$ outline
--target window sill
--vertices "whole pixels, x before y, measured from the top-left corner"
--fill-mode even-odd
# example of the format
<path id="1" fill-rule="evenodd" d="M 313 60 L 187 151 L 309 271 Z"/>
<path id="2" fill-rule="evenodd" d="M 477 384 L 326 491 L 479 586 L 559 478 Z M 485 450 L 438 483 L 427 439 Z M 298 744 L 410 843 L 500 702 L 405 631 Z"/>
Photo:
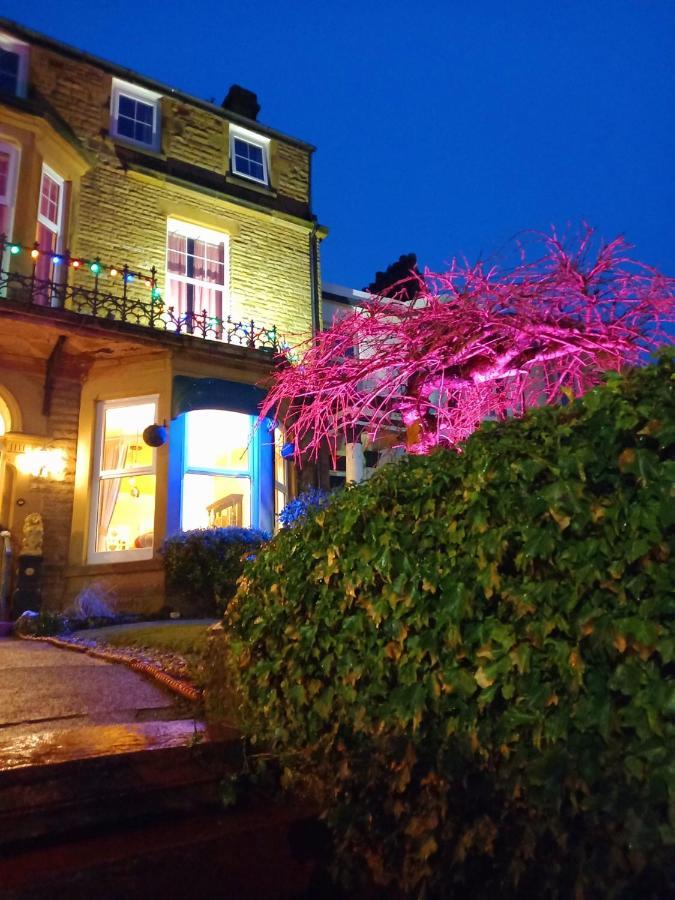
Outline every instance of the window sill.
<path id="1" fill-rule="evenodd" d="M 134 141 L 114 134 L 108 131 L 107 136 L 114 144 L 117 144 L 126 149 L 137 151 L 158 159 L 166 160 L 167 156 L 162 150 L 143 143 Z"/>
<path id="2" fill-rule="evenodd" d="M 66 569 L 65 577 L 77 577 L 93 575 L 101 575 L 127 573 L 131 574 L 149 571 L 158 571 L 163 569 L 163 563 L 160 557 L 156 556 L 151 558 L 130 560 L 129 558 L 115 562 L 107 560 L 99 563 L 91 562 L 81 565 L 70 566 Z"/>
<path id="3" fill-rule="evenodd" d="M 230 172 L 225 173 L 225 182 L 232 184 L 258 192 L 267 196 L 275 198 L 278 196 L 278 192 L 271 187 L 260 182 Z"/>

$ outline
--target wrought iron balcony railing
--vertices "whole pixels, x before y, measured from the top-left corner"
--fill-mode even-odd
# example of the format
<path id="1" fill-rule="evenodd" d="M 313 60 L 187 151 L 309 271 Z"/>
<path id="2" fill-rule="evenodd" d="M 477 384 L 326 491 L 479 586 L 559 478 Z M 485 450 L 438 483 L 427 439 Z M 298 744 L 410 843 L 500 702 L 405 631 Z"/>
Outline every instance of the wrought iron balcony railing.
<path id="1" fill-rule="evenodd" d="M 180 311 L 164 302 L 158 289 L 157 270 L 153 267 L 145 273 L 133 270 L 126 266 L 105 266 L 100 259 L 88 260 L 74 257 L 68 254 L 42 251 L 38 245 L 27 247 L 8 241 L 0 234 L 0 301 L 5 298 L 22 304 L 64 310 L 94 318 L 131 324 L 170 333 L 188 334 L 222 343 L 254 349 L 276 352 L 280 347 L 276 327 L 259 326 L 253 321 L 235 321 L 230 315 L 225 318 L 212 315 L 207 311 Z"/>

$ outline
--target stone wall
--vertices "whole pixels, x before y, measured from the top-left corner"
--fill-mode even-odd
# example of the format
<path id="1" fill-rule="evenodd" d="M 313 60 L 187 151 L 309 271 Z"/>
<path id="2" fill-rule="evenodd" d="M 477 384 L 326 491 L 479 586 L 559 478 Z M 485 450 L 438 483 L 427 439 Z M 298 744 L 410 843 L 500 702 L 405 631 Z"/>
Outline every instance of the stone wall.
<path id="1" fill-rule="evenodd" d="M 173 215 L 229 234 L 231 311 L 234 319 L 251 319 L 263 326 L 276 325 L 285 336 L 307 335 L 311 327 L 311 299 L 309 253 L 310 214 L 307 206 L 305 222 L 256 202 L 273 202 L 275 197 L 309 204 L 309 150 L 273 137 L 270 142 L 270 192 L 253 184 L 241 203 L 241 184 L 237 196 L 174 183 L 160 172 L 143 178 L 129 169 L 119 145 L 108 136 L 112 74 L 83 60 L 72 59 L 44 47 L 31 46 L 30 79 L 36 93 L 45 98 L 97 161 L 83 178 L 70 216 L 69 239 L 71 254 L 145 270 L 156 265 L 160 275 L 159 288 L 164 291 L 167 219 Z M 229 173 L 229 123 L 223 116 L 169 96 L 161 100 L 162 140 L 161 153 L 139 153 L 160 167 L 172 159 L 195 167 L 195 178 Z"/>

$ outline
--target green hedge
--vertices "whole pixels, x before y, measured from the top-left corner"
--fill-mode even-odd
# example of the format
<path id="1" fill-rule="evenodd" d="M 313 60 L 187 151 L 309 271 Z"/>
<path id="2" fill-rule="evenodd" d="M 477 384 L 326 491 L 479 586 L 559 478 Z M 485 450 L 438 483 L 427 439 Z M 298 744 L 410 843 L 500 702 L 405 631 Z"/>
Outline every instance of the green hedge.
<path id="1" fill-rule="evenodd" d="M 387 465 L 365 484 L 347 490 L 297 528 L 280 533 L 247 572 L 225 618 L 231 634 L 231 672 L 241 696 L 241 714 L 253 737 L 281 756 L 287 781 L 301 781 L 319 796 L 335 834 L 342 872 L 367 868 L 376 880 L 417 896 L 628 898 L 668 897 L 675 828 L 673 817 L 675 745 L 673 554 L 675 421 L 671 354 L 655 366 L 617 377 L 566 407 L 535 410 L 521 420 L 485 424 L 458 455 L 444 451 Z"/>
<path id="2" fill-rule="evenodd" d="M 257 529 L 233 527 L 198 529 L 180 532 L 166 539 L 161 549 L 165 568 L 168 603 L 184 615 L 193 616 L 216 616 L 221 614 L 236 590 L 237 581 L 243 571 L 247 557 L 252 558 L 258 550 L 269 538 L 268 534 Z"/>

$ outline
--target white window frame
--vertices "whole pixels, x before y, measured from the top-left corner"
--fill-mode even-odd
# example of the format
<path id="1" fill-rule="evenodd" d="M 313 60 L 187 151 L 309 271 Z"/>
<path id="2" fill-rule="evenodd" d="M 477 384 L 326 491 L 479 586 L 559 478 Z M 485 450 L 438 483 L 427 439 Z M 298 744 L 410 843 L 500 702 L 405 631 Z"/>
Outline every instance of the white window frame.
<path id="1" fill-rule="evenodd" d="M 95 422 L 95 435 L 93 452 L 87 564 L 95 564 L 150 559 L 154 556 L 154 547 L 112 551 L 96 551 L 98 529 L 99 499 L 100 481 L 131 476 L 155 475 L 155 485 L 154 509 L 156 517 L 157 483 L 157 450 L 152 448 L 152 465 L 116 470 L 106 470 L 102 480 L 101 467 L 105 421 L 105 414 L 108 409 L 154 403 L 156 420 L 159 394 L 104 401 L 97 402 Z M 153 545 L 156 530 L 153 525 Z"/>
<path id="2" fill-rule="evenodd" d="M 161 143 L 161 108 L 160 104 L 161 94 L 119 79 L 113 78 L 112 84 L 110 118 L 110 134 L 116 141 L 153 151 L 159 152 Z M 152 130 L 153 138 L 152 143 L 143 142 L 119 133 L 118 128 L 120 96 L 124 96 L 153 108 L 153 125 Z"/>
<path id="3" fill-rule="evenodd" d="M 37 222 L 56 235 L 56 250 L 61 252 L 63 240 L 63 227 L 65 196 L 65 179 L 52 169 L 47 164 L 43 163 L 41 173 L 37 215 Z M 57 214 L 57 222 L 55 223 L 41 214 L 40 210 L 42 195 L 42 184 L 44 175 L 46 175 L 59 185 L 59 200 Z"/>
<path id="4" fill-rule="evenodd" d="M 230 270 L 230 236 L 225 232 L 221 232 L 177 219 L 168 218 L 167 224 L 166 265 L 165 279 L 167 304 L 171 305 L 168 299 L 170 295 L 169 281 L 173 280 L 197 287 L 218 288 L 222 293 L 222 317 L 223 323 L 231 312 Z M 223 285 L 219 285 L 189 276 L 173 274 L 169 270 L 169 247 L 168 242 L 170 233 L 176 233 L 188 239 L 202 241 L 212 244 L 223 243 Z M 198 314 L 201 310 L 192 310 Z"/>
<path id="5" fill-rule="evenodd" d="M 0 150 L 9 154 L 9 167 L 7 181 L 7 189 L 4 197 L 0 197 L 0 201 L 8 208 L 6 241 L 11 242 L 13 234 L 14 221 L 16 206 L 16 200 L 21 152 L 18 147 L 4 140 L 0 139 Z"/>
<path id="6" fill-rule="evenodd" d="M 270 139 L 257 133 L 248 130 L 231 124 L 229 127 L 230 145 L 230 165 L 231 173 L 236 176 L 262 185 L 269 186 L 269 151 Z M 236 160 L 234 147 L 236 139 L 257 147 L 262 150 L 263 170 L 265 176 L 261 179 L 257 178 L 249 174 L 238 171 L 235 164 Z"/>
<path id="7" fill-rule="evenodd" d="M 286 443 L 286 437 L 284 429 L 278 426 L 273 429 L 272 434 L 274 446 L 273 451 L 273 480 L 274 502 L 274 527 L 275 533 L 282 527 L 279 518 L 282 511 L 289 501 L 290 475 L 290 469 L 289 460 L 284 458 L 281 452 Z M 277 481 L 277 463 L 279 460 L 283 473 L 283 482 Z M 278 501 L 280 496 L 283 497 L 283 506 Z"/>
<path id="8" fill-rule="evenodd" d="M 29 51 L 29 45 L 3 32 L 0 32 L 0 48 L 8 52 L 16 54 L 19 58 L 19 64 L 17 82 L 17 91 L 15 96 L 23 98 L 27 97 L 28 75 Z"/>

